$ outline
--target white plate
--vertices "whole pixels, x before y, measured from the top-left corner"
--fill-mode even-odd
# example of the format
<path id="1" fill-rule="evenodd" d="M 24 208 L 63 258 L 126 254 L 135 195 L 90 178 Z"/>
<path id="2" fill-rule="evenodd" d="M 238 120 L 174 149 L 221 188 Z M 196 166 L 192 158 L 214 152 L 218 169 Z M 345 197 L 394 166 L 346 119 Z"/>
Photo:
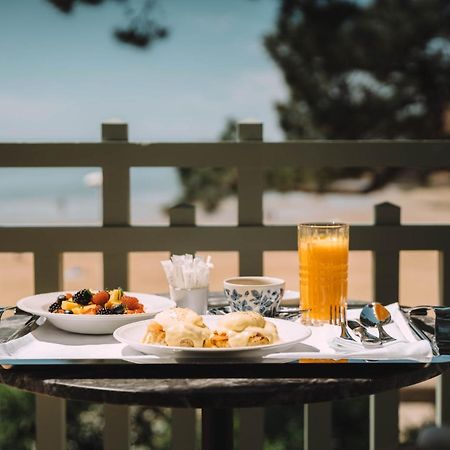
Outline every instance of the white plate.
<path id="1" fill-rule="evenodd" d="M 36 315 L 46 317 L 48 321 L 58 328 L 70 332 L 84 334 L 112 334 L 114 330 L 123 325 L 151 318 L 157 313 L 161 311 L 175 306 L 174 302 L 164 297 L 150 294 L 127 292 L 127 295 L 136 297 L 144 306 L 145 313 L 116 315 L 90 315 L 58 314 L 49 312 L 48 307 L 57 300 L 57 296 L 66 292 L 54 292 L 31 296 L 22 299 L 17 302 L 17 306 L 24 311 Z"/>
<path id="2" fill-rule="evenodd" d="M 125 344 L 138 351 L 148 355 L 154 355 L 181 358 L 193 358 L 206 357 L 211 358 L 234 357 L 261 357 L 263 355 L 286 350 L 310 336 L 311 332 L 309 328 L 298 323 L 281 319 L 265 318 L 277 326 L 280 340 L 273 344 L 247 347 L 225 348 L 198 348 L 167 346 L 151 344 L 144 344 L 141 341 L 145 334 L 149 321 L 145 321 L 129 324 L 116 329 L 113 335 L 120 342 Z M 209 328 L 213 329 L 220 316 L 207 315 L 202 317 L 205 323 Z"/>

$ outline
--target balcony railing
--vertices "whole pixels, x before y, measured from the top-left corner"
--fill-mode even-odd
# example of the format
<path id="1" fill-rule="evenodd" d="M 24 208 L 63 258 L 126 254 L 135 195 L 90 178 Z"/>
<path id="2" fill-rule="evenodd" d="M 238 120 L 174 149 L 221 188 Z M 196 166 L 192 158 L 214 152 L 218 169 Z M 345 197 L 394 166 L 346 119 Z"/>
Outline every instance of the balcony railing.
<path id="1" fill-rule="evenodd" d="M 64 252 L 102 252 L 104 268 L 104 285 L 120 285 L 126 287 L 128 283 L 127 257 L 129 252 L 165 250 L 177 253 L 199 251 L 239 251 L 239 270 L 242 275 L 262 273 L 264 251 L 296 250 L 296 232 L 293 226 L 263 226 L 263 177 L 265 168 L 289 166 L 318 167 L 375 167 L 450 168 L 450 141 L 297 141 L 278 143 L 262 143 L 262 123 L 240 123 L 238 142 L 198 143 L 166 143 L 140 144 L 127 142 L 127 124 L 102 124 L 102 143 L 58 143 L 44 144 L 0 143 L 0 167 L 100 167 L 103 172 L 103 226 L 78 227 L 0 227 L 0 252 L 32 252 L 34 256 L 34 276 L 36 292 L 56 291 L 62 287 L 61 259 Z M 238 174 L 238 226 L 196 226 L 193 206 L 182 206 L 171 210 L 169 226 L 130 226 L 130 167 L 168 167 L 236 167 Z M 450 225 L 400 225 L 400 207 L 385 203 L 376 206 L 374 225 L 351 226 L 351 250 L 367 250 L 373 253 L 374 297 L 387 303 L 399 295 L 399 255 L 401 250 L 433 250 L 439 252 L 440 303 L 450 306 Z M 396 448 L 398 440 L 398 393 L 386 393 L 370 397 L 370 449 Z M 63 400 L 37 396 L 37 450 L 61 450 L 65 448 L 65 404 Z M 331 441 L 331 404 L 305 404 L 305 450 L 326 449 Z M 105 405 L 104 450 L 124 449 L 129 447 L 128 411 L 126 407 Z M 262 410 L 239 410 L 241 423 L 240 450 L 263 448 Z M 173 449 L 194 448 L 195 413 L 189 410 L 173 410 Z M 438 425 L 450 422 L 450 377 L 446 374 L 440 378 L 436 392 L 436 421 Z M 47 433 L 47 426 L 51 426 L 52 433 Z M 314 427 L 320 427 L 320 432 L 315 432 Z"/>

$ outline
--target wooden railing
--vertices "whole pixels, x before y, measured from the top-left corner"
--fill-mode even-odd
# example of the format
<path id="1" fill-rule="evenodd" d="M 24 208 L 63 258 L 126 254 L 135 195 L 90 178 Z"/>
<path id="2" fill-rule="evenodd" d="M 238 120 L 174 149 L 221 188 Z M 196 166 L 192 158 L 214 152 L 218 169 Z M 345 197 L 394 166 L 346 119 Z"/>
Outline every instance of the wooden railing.
<path id="1" fill-rule="evenodd" d="M 262 202 L 264 170 L 269 167 L 297 166 L 312 167 L 401 167 L 450 168 L 450 141 L 379 141 L 323 142 L 315 141 L 272 143 L 262 143 L 262 123 L 241 123 L 238 130 L 239 142 L 197 143 L 163 143 L 147 144 L 127 143 L 127 124 L 102 124 L 102 143 L 58 144 L 42 144 L 0 143 L 0 167 L 100 167 L 103 172 L 103 225 L 98 227 L 0 227 L 0 252 L 33 252 L 35 292 L 55 291 L 62 287 L 61 261 L 64 252 L 102 252 L 104 268 L 104 285 L 128 285 L 127 257 L 129 252 L 150 251 L 194 252 L 200 250 L 239 251 L 239 270 L 242 275 L 263 273 L 263 251 L 297 249 L 295 226 L 263 226 Z M 194 208 L 186 205 L 172 209 L 170 226 L 130 226 L 130 167 L 236 167 L 238 171 L 238 226 L 196 226 Z M 450 225 L 400 225 L 400 207 L 386 203 L 377 205 L 374 225 L 351 226 L 351 250 L 367 250 L 373 253 L 374 296 L 380 301 L 389 302 L 399 295 L 399 254 L 401 250 L 436 250 L 440 256 L 440 304 L 450 305 Z M 370 397 L 370 450 L 394 448 L 398 440 L 398 393 L 388 393 Z M 63 450 L 65 446 L 65 404 L 63 400 L 37 396 L 37 450 Z M 305 405 L 305 450 L 326 449 L 331 441 L 331 406 L 327 404 Z M 128 411 L 126 407 L 105 405 L 104 450 L 126 449 L 129 445 Z M 263 411 L 242 409 L 240 413 L 240 450 L 263 449 Z M 192 410 L 174 410 L 172 420 L 173 434 L 172 449 L 194 448 L 196 418 Z M 436 394 L 436 424 L 450 423 L 450 377 L 442 376 Z M 52 433 L 47 433 L 50 417 Z"/>

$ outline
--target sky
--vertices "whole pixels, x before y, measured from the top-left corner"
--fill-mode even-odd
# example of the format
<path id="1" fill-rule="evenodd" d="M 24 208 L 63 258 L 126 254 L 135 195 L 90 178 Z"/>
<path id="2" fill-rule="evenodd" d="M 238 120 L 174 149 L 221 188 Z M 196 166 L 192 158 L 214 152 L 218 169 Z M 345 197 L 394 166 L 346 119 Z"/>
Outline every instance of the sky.
<path id="1" fill-rule="evenodd" d="M 278 124 L 274 103 L 287 97 L 282 76 L 263 47 L 262 38 L 274 25 L 278 2 L 271 0 L 159 0 L 155 18 L 170 29 L 170 38 L 158 42 L 149 50 L 140 50 L 117 42 L 112 36 L 113 28 L 127 23 L 122 6 L 118 2 L 110 1 L 101 6 L 78 5 L 72 14 L 64 15 L 45 0 L 0 0 L 0 142 L 100 141 L 100 123 L 113 118 L 129 122 L 129 141 L 215 141 L 228 118 L 261 120 L 264 124 L 264 139 L 271 141 L 282 140 L 283 136 Z"/>

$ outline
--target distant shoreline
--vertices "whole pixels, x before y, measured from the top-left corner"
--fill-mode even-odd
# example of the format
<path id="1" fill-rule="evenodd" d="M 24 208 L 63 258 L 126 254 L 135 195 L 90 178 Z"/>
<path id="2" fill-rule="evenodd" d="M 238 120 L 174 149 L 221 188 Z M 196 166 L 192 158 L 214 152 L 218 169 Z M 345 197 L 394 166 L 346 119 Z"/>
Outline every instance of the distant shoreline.
<path id="1" fill-rule="evenodd" d="M 366 194 L 342 194 L 332 193 L 320 194 L 300 192 L 281 193 L 272 191 L 265 192 L 263 198 L 264 224 L 294 224 L 314 220 L 339 220 L 351 223 L 373 223 L 375 205 L 387 201 L 402 207 L 402 223 L 450 223 L 450 186 L 420 187 L 404 189 L 395 185 L 391 185 L 382 190 Z M 77 225 L 101 225 L 101 197 L 99 188 L 60 197 L 51 196 L 29 197 L 24 195 L 8 197 L 7 192 L 3 191 L 0 201 L 0 225 L 6 226 Z M 151 187 L 147 189 L 142 181 L 131 191 L 131 225 L 168 225 L 169 221 L 165 209 L 176 202 L 180 188 L 172 182 Z M 237 197 L 229 197 L 222 201 L 213 213 L 206 212 L 203 208 L 197 206 L 196 217 L 198 225 L 237 225 Z"/>

